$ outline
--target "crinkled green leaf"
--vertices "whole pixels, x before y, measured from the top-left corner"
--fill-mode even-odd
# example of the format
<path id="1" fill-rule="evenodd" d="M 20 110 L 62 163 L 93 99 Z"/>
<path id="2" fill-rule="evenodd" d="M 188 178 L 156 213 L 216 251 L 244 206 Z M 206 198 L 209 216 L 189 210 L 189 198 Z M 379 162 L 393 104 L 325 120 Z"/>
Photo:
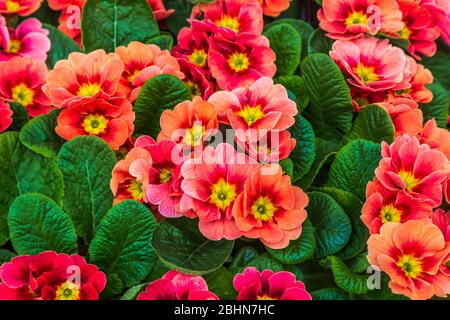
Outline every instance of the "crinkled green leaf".
<path id="1" fill-rule="evenodd" d="M 160 116 L 165 109 L 170 109 L 174 107 L 178 104 L 186 100 L 191 100 L 192 96 L 189 88 L 179 79 L 172 75 L 161 75 L 151 79 L 144 84 L 136 101 L 133 109 L 136 115 L 135 126 L 135 134 L 143 135 L 144 134 L 150 135 L 156 137 L 160 130 Z"/>
<path id="2" fill-rule="evenodd" d="M 308 217 L 314 228 L 317 246 L 315 253 L 315 258 L 322 258 L 336 253 L 343 249 L 349 242 L 352 232 L 351 224 L 349 219 L 345 212 L 333 198 L 326 194 L 319 192 L 308 192 L 309 200 L 309 204 L 307 208 Z"/>
<path id="3" fill-rule="evenodd" d="M 233 283 L 234 276 L 230 272 L 229 270 L 224 267 L 222 267 L 217 270 L 204 276 L 205 281 L 206 280 L 209 290 L 219 296 L 220 299 L 225 300 L 232 300 L 236 298 L 236 291 L 234 290 Z"/>
<path id="4" fill-rule="evenodd" d="M 63 59 L 67 59 L 70 53 L 82 51 L 77 42 L 70 38 L 61 31 L 49 24 L 44 24 L 44 28 L 49 31 L 49 38 L 51 42 L 51 49 L 48 55 L 47 61 L 46 61 L 48 68 L 52 69 L 56 64 L 59 61 Z"/>
<path id="5" fill-rule="evenodd" d="M 72 222 L 70 218 L 54 201 L 47 197 L 40 194 L 30 194 L 22 195 L 15 199 L 10 208 L 8 220 L 11 241 L 14 248 L 20 255 L 34 255 L 46 251 L 54 251 L 61 253 L 73 254 L 77 252 L 77 236 Z"/>
<path id="6" fill-rule="evenodd" d="M 375 175 L 375 170 L 378 166 L 381 159 L 381 149 L 380 145 L 364 140 L 355 140 L 341 149 L 332 165 L 327 186 L 331 187 L 335 187 L 354 194 L 360 199 L 364 201 L 365 199 L 365 191 L 367 183 L 372 180 Z"/>
<path id="7" fill-rule="evenodd" d="M 291 159 L 287 158 L 280 162 L 280 166 L 282 167 L 284 176 L 285 175 L 288 175 L 293 181 L 294 175 L 294 164 Z"/>
<path id="8" fill-rule="evenodd" d="M 147 284 L 145 283 L 144 283 L 132 287 L 125 292 L 120 299 L 121 300 L 135 300 L 139 293 L 143 291 L 145 288 Z"/>
<path id="9" fill-rule="evenodd" d="M 308 41 L 308 54 L 317 53 L 321 53 L 328 54 L 332 47 L 334 40 L 326 36 L 326 32 L 321 29 L 315 29 L 310 35 Z"/>
<path id="10" fill-rule="evenodd" d="M 173 46 L 174 41 L 172 37 L 173 36 L 171 36 L 167 34 L 162 34 L 152 38 L 147 42 L 150 44 L 154 44 L 158 46 L 162 50 L 171 50 Z"/>
<path id="11" fill-rule="evenodd" d="M 270 41 L 270 46 L 277 56 L 275 63 L 277 67 L 277 75 L 292 75 L 297 69 L 301 60 L 302 38 L 295 28 L 290 25 L 285 23 L 281 23 L 272 26 L 265 31 L 264 34 Z"/>
<path id="12" fill-rule="evenodd" d="M 215 241 L 208 240 L 199 232 L 197 220 L 182 218 L 178 219 L 167 219 L 161 222 L 155 232 L 152 243 L 156 253 L 169 266 L 183 272 L 198 274 L 205 274 L 214 271 L 221 267 L 230 255 L 233 248 L 234 242 L 225 240 Z"/>
<path id="13" fill-rule="evenodd" d="M 100 296 L 100 299 L 109 299 L 113 297 L 117 296 L 123 291 L 124 287 L 124 285 L 122 281 L 116 273 L 111 273 L 113 274 L 106 275 L 106 285 Z"/>
<path id="14" fill-rule="evenodd" d="M 267 252 L 258 256 L 249 263 L 244 267 L 239 270 L 239 272 L 241 272 L 246 268 L 250 267 L 254 267 L 260 271 L 266 270 L 267 269 L 271 270 L 275 272 L 279 272 L 284 270 L 284 267 L 282 263 L 275 259 L 268 253 Z"/>
<path id="15" fill-rule="evenodd" d="M 151 244 L 152 239 L 156 225 L 156 220 L 151 212 L 143 205 L 135 201 L 127 200 L 113 207 L 103 218 L 93 239 L 89 249 L 90 261 L 97 266 L 107 274 L 117 274 L 118 278 L 122 281 L 125 287 L 130 287 L 139 283 L 144 280 L 151 270 L 153 251 Z"/>
<path id="16" fill-rule="evenodd" d="M 54 110 L 47 114 L 39 116 L 33 119 L 23 127 L 20 133 L 20 140 L 26 147 L 37 153 L 49 158 L 55 158 L 64 142 L 64 140 L 56 134 L 55 129 L 57 123 L 57 119 L 59 114 L 58 110 Z"/>
<path id="17" fill-rule="evenodd" d="M 108 52 L 113 52 L 119 46 L 127 45 L 133 41 L 145 42 L 155 36 L 159 34 L 159 28 L 151 9 L 146 0 L 87 0 L 83 8 L 82 26 L 82 32 L 83 44 L 87 52 L 99 49 L 103 49 Z"/>
<path id="18" fill-rule="evenodd" d="M 15 256 L 16 258 L 16 254 L 8 250 L 4 249 L 0 249 L 0 265 L 4 264 L 3 263 L 11 261 Z"/>
<path id="19" fill-rule="evenodd" d="M 312 257 L 315 251 L 316 247 L 316 240 L 313 226 L 309 220 L 305 220 L 305 221 L 302 225 L 302 232 L 300 237 L 296 240 L 291 240 L 288 247 L 284 249 L 277 250 L 266 248 L 269 253 L 276 259 L 283 263 L 288 264 L 298 264 L 303 262 L 307 260 Z"/>
<path id="20" fill-rule="evenodd" d="M 322 289 L 311 292 L 312 299 L 315 300 L 347 300 L 348 298 L 344 291 L 340 289 L 336 288 L 325 288 L 327 289 Z"/>
<path id="21" fill-rule="evenodd" d="M 346 265 L 354 272 L 359 273 L 365 273 L 369 267 L 370 265 L 367 258 L 367 252 L 364 252 L 356 256 L 351 259 L 346 261 Z"/>
<path id="22" fill-rule="evenodd" d="M 290 128 L 291 136 L 296 139 L 297 142 L 295 147 L 290 156 L 294 164 L 294 182 L 299 180 L 307 174 L 310 170 L 313 164 L 315 157 L 316 148 L 315 141 L 315 136 L 314 131 L 310 123 L 300 115 L 297 115 L 295 124 Z"/>
<path id="23" fill-rule="evenodd" d="M 434 118 L 439 127 L 445 128 L 447 125 L 447 121 L 449 114 L 450 101 L 449 96 L 445 89 L 441 85 L 437 83 L 432 84 L 427 87 L 432 91 L 433 95 L 433 100 L 429 103 L 423 104 L 419 107 L 423 111 L 424 121 Z"/>
<path id="24" fill-rule="evenodd" d="M 356 294 L 363 294 L 368 291 L 367 280 L 367 275 L 361 275 L 357 274 L 352 271 L 338 258 L 334 256 L 330 256 L 333 275 L 334 279 L 339 288 L 349 293 Z"/>
<path id="25" fill-rule="evenodd" d="M 303 110 L 308 106 L 310 100 L 306 86 L 304 81 L 302 77 L 297 75 L 289 75 L 287 76 L 282 76 L 275 78 L 275 82 L 282 85 L 294 94 L 297 100 L 297 107 L 300 114 Z"/>
<path id="26" fill-rule="evenodd" d="M 21 104 L 13 102 L 9 102 L 10 107 L 13 112 L 13 114 L 12 118 L 13 122 L 9 128 L 8 127 L 8 131 L 20 131 L 22 128 L 30 119 L 27 111 Z"/>
<path id="27" fill-rule="evenodd" d="M 64 209 L 70 214 L 79 235 L 83 237 L 88 244 L 90 242 L 100 221 L 106 213 L 111 208 L 113 201 L 113 197 L 110 187 L 110 183 L 113 167 L 115 166 L 116 160 L 114 153 L 106 142 L 96 137 L 82 136 L 74 139 L 64 144 L 59 153 L 57 162 L 64 176 L 65 193 L 64 198 Z"/>

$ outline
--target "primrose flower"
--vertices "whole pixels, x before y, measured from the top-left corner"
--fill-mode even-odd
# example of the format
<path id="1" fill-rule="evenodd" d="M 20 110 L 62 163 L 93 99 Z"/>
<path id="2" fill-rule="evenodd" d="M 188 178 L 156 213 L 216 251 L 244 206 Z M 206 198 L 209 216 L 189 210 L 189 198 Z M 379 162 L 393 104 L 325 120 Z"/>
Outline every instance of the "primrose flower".
<path id="1" fill-rule="evenodd" d="M 320 22 L 320 28 L 326 31 L 329 37 L 335 39 L 354 39 L 366 34 L 374 35 L 380 32 L 390 34 L 400 31 L 404 25 L 402 21 L 402 13 L 396 0 L 342 0 L 337 2 L 334 0 L 324 0 L 322 4 L 322 9 L 319 10 L 317 15 Z"/>
<path id="2" fill-rule="evenodd" d="M 177 39 L 179 44 L 172 49 L 172 53 L 175 57 L 180 58 L 184 58 L 193 64 L 197 66 L 206 70 L 208 69 L 209 36 L 206 31 L 191 26 L 190 28 L 186 27 L 183 28 L 179 31 Z"/>
<path id="3" fill-rule="evenodd" d="M 61 14 L 58 20 L 59 24 L 58 29 L 81 45 L 81 28 L 80 26 L 81 22 L 82 10 L 86 1 L 87 0 L 56 0 L 55 2 L 59 2 L 59 4 L 55 4 L 55 8 L 52 8 L 49 0 L 49 6 L 54 10 L 61 10 Z M 77 17 L 77 13 L 79 16 Z"/>
<path id="4" fill-rule="evenodd" d="M 423 129 L 419 136 L 419 140 L 421 144 L 427 144 L 432 149 L 436 149 L 442 151 L 450 161 L 450 132 L 446 129 L 438 127 L 436 121 L 432 119 L 427 121 L 423 128 Z"/>
<path id="5" fill-rule="evenodd" d="M 289 99 L 287 91 L 281 84 L 274 84 L 272 79 L 268 77 L 262 77 L 249 86 L 238 88 L 230 92 L 224 91 L 213 94 L 208 101 L 215 105 L 220 121 L 231 125 L 236 132 L 237 138 L 242 141 L 247 141 L 250 130 L 268 131 L 273 129 L 283 131 L 291 127 L 295 122 L 294 118 L 298 113 L 297 107 L 295 102 Z"/>
<path id="6" fill-rule="evenodd" d="M 0 62 L 0 99 L 10 102 L 15 102 L 20 104 L 27 110 L 28 114 L 32 117 L 48 113 L 52 108 L 51 103 L 42 90 L 48 70 L 46 65 L 43 61 L 34 60 L 29 57 L 14 57 L 8 61 L 4 61 Z"/>
<path id="7" fill-rule="evenodd" d="M 113 53 L 107 54 L 104 50 L 100 49 L 87 54 L 75 52 L 70 54 L 67 60 L 61 60 L 57 62 L 53 70 L 48 73 L 43 90 L 50 99 L 53 105 L 58 108 L 62 108 L 66 107 L 70 104 L 92 100 L 97 98 L 108 99 L 117 96 L 123 96 L 123 94 L 116 91 L 124 69 L 124 64 L 118 55 Z"/>
<path id="8" fill-rule="evenodd" d="M 302 224 L 307 217 L 306 208 L 309 201 L 307 195 L 298 187 L 292 186 L 291 181 L 289 176 L 283 174 L 282 168 L 278 165 L 268 165 L 268 167 L 262 167 L 252 176 L 246 181 L 243 192 L 237 196 L 233 209 L 233 214 L 238 228 L 245 237 L 256 239 L 260 239 L 263 244 L 273 249 L 282 249 L 288 246 L 290 241 L 298 239 L 302 231 Z M 271 170 L 275 172 L 269 174 L 264 172 L 264 170 Z"/>
<path id="9" fill-rule="evenodd" d="M 429 299 L 434 296 L 445 297 L 450 293 L 450 278 L 441 271 L 441 266 L 450 253 L 450 243 L 446 242 L 440 229 L 429 221 L 419 220 L 411 220 L 402 224 L 391 222 L 382 226 L 379 234 L 373 234 L 368 241 L 368 259 L 371 264 L 377 266 L 389 275 L 390 279 L 389 286 L 393 293 L 404 295 L 415 300 Z"/>
<path id="10" fill-rule="evenodd" d="M 166 19 L 171 15 L 173 14 L 175 10 L 171 9 L 167 10 L 164 5 L 163 0 L 147 0 L 148 4 L 150 5 L 154 15 L 157 21 L 165 20 Z"/>
<path id="11" fill-rule="evenodd" d="M 184 58 L 177 58 L 182 73 L 184 73 L 185 77 L 183 81 L 189 88 L 193 96 L 200 96 L 204 99 L 208 99 L 215 91 L 215 84 L 212 79 L 210 72 L 190 62 Z"/>
<path id="12" fill-rule="evenodd" d="M 198 27 L 206 31 L 214 33 L 220 32 L 228 34 L 239 33 L 248 33 L 258 35 L 262 34 L 263 26 L 263 17 L 262 10 L 257 0 L 218 0 L 214 2 L 197 6 L 193 11 L 191 22 L 194 27 Z M 203 20 L 201 21 L 194 19 L 199 15 L 203 15 Z"/>
<path id="13" fill-rule="evenodd" d="M 51 45 L 50 41 L 48 37 L 49 32 L 47 29 L 43 28 L 41 23 L 38 19 L 32 18 L 28 18 L 19 24 L 16 29 L 7 28 L 5 23 L 3 27 L 0 26 L 0 61 L 8 60 L 16 56 L 27 56 L 40 61 L 45 62 L 47 59 L 47 53 L 50 51 Z M 1 20 L 5 18 L 0 17 L 0 25 L 2 24 Z"/>
<path id="14" fill-rule="evenodd" d="M 98 270 L 97 266 L 91 264 L 87 264 L 84 258 L 76 254 L 70 256 L 65 254 L 60 254 L 51 251 L 47 251 L 33 256 L 28 255 L 15 257 L 9 262 L 3 264 L 0 268 L 0 300 L 98 300 L 100 293 L 104 290 L 106 283 L 106 278 L 104 273 Z M 79 277 L 76 276 L 75 272 L 80 272 Z"/>
<path id="15" fill-rule="evenodd" d="M 312 300 L 311 295 L 306 291 L 305 286 L 301 281 L 297 281 L 295 275 L 289 272 L 274 272 L 271 270 L 265 270 L 261 272 L 254 267 L 250 267 L 245 269 L 242 273 L 236 275 L 233 282 L 233 286 L 238 293 L 237 300 Z"/>
<path id="16" fill-rule="evenodd" d="M 209 291 L 207 283 L 202 277 L 198 276 L 183 274 L 176 271 L 170 271 L 163 276 L 162 278 L 151 283 L 144 289 L 146 290 L 137 296 L 136 300 L 219 300 L 219 298 L 213 293 Z"/>
<path id="17" fill-rule="evenodd" d="M 374 92 L 389 90 L 403 90 L 411 87 L 409 82 L 412 76 L 411 71 L 411 62 L 400 48 L 390 45 L 388 40 L 381 40 L 372 37 L 370 38 L 362 38 L 350 41 L 337 40 L 333 45 L 330 55 L 348 78 L 347 81 L 352 85 L 363 90 Z"/>
<path id="18" fill-rule="evenodd" d="M 222 90 L 232 90 L 239 87 L 245 87 L 250 85 L 263 76 L 272 77 L 276 74 L 276 66 L 274 62 L 276 58 L 275 54 L 269 45 L 268 39 L 264 36 L 260 36 L 248 33 L 239 34 L 231 37 L 226 37 L 221 33 L 215 34 L 212 39 L 208 57 L 208 63 L 214 79 L 216 79 L 219 86 Z"/>
<path id="19" fill-rule="evenodd" d="M 435 25 L 440 32 L 441 37 L 444 42 L 448 45 L 450 45 L 450 3 L 446 0 L 421 0 L 420 3 L 422 6 L 429 10 L 434 20 Z"/>
<path id="20" fill-rule="evenodd" d="M 438 207 L 442 202 L 442 184 L 446 181 L 448 173 L 448 161 L 444 153 L 438 150 L 434 150 L 425 144 L 420 144 L 418 138 L 405 135 L 396 139 L 390 146 L 384 142 L 382 144 L 382 159 L 378 167 L 375 172 L 377 178 L 383 186 L 392 191 L 404 191 L 411 197 L 430 202 L 433 207 Z"/>
<path id="21" fill-rule="evenodd" d="M 0 14 L 17 14 L 21 16 L 26 16 L 30 15 L 39 9 L 41 5 L 42 0 L 0 0 Z"/>
<path id="22" fill-rule="evenodd" d="M 12 118 L 13 112 L 8 104 L 1 100 L 0 101 L 0 133 L 4 131 L 9 128 L 12 123 Z"/>
<path id="23" fill-rule="evenodd" d="M 131 94 L 131 101 L 136 100 L 141 88 L 147 80 L 162 74 L 171 74 L 183 80 L 184 75 L 180 70 L 177 60 L 172 56 L 168 50 L 162 50 L 156 45 L 151 44 L 147 45 L 133 40 L 127 47 L 123 46 L 117 48 L 116 53 L 123 62 L 124 68 L 119 88 L 119 91 L 124 92 L 127 96 Z"/>
<path id="24" fill-rule="evenodd" d="M 409 220 L 418 220 L 428 218 L 433 212 L 432 206 L 428 203 L 412 198 L 402 191 L 398 192 L 387 189 L 376 180 L 368 183 L 366 191 L 366 201 L 362 209 L 362 214 L 361 218 L 365 225 L 368 227 L 371 234 L 379 233 L 382 226 L 383 225 L 390 222 L 396 222 L 403 223 Z"/>
<path id="25" fill-rule="evenodd" d="M 231 145 L 227 144 L 219 144 L 215 149 L 209 146 L 204 149 L 203 153 L 185 162 L 181 169 L 181 173 L 184 179 L 182 182 L 181 187 L 184 193 L 181 199 L 180 208 L 182 212 L 187 212 L 191 210 L 196 213 L 199 218 L 199 228 L 202 234 L 207 238 L 214 241 L 222 239 L 233 240 L 238 238 L 242 235 L 240 231 L 237 227 L 232 212 L 234 202 L 238 196 L 243 191 L 245 181 L 254 174 L 258 167 L 257 161 L 252 161 L 243 154 L 237 153 Z"/>
<path id="26" fill-rule="evenodd" d="M 288 9 L 292 0 L 259 0 L 259 4 L 261 5 L 263 12 L 264 15 L 274 17 L 278 17 L 280 14 Z"/>
<path id="27" fill-rule="evenodd" d="M 450 242 L 450 211 L 445 212 L 443 209 L 436 209 L 431 216 L 433 224 L 434 224 L 439 227 L 443 234 L 446 242 Z"/>
<path id="28" fill-rule="evenodd" d="M 103 99 L 87 100 L 83 100 L 63 110 L 59 115 L 57 120 L 58 124 L 55 129 L 56 133 L 66 140 L 70 140 L 78 136 L 96 136 L 102 139 L 110 145 L 113 150 L 117 150 L 126 143 L 128 139 L 134 131 L 134 123 L 135 116 L 130 102 L 124 98 L 116 97 L 107 100 Z"/>
<path id="29" fill-rule="evenodd" d="M 150 171 L 152 167 L 152 159 L 150 154 L 147 150 L 140 148 L 133 148 L 127 155 L 125 159 L 118 162 L 112 172 L 112 178 L 110 182 L 110 187 L 115 198 L 114 203 L 115 204 L 119 203 L 125 200 L 132 199 L 137 201 L 146 203 L 148 202 L 147 193 L 147 189 L 150 177 Z"/>

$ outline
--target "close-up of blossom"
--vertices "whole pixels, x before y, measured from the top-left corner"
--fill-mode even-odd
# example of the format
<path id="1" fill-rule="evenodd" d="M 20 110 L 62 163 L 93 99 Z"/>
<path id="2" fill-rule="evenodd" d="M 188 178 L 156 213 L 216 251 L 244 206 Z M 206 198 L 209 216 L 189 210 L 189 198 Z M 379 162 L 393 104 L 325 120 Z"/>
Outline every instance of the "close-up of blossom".
<path id="1" fill-rule="evenodd" d="M 27 16 L 37 11 L 41 5 L 42 0 L 0 0 L 0 14 L 4 14 L 8 15 L 13 14 L 17 14 L 21 16 Z"/>
<path id="2" fill-rule="evenodd" d="M 263 14 L 269 16 L 273 17 L 277 17 L 282 13 L 288 9 L 290 5 L 292 0 L 259 0 L 259 2 L 262 8 L 263 12 Z"/>

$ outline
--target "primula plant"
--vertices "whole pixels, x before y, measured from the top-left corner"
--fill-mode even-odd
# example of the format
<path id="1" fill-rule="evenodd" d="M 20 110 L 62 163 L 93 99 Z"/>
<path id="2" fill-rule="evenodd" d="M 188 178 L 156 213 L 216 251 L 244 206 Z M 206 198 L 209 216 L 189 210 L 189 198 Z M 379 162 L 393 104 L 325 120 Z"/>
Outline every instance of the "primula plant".
<path id="1" fill-rule="evenodd" d="M 71 300 L 319 300 L 369 299 L 447 299 L 450 291 L 450 140 L 449 123 L 450 3 L 446 0 L 223 0 L 194 1 L 174 0 L 0 0 L 0 299 Z"/>

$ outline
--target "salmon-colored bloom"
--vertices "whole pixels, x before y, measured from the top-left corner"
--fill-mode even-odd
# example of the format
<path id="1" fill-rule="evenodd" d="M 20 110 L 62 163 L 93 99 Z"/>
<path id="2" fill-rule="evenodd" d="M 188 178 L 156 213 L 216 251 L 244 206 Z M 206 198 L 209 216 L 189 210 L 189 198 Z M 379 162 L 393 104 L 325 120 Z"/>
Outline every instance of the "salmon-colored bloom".
<path id="1" fill-rule="evenodd" d="M 41 5 L 42 0 L 0 0 L 0 14 L 17 14 L 21 16 L 26 16 L 30 15 L 39 9 Z"/>
<path id="2" fill-rule="evenodd" d="M 440 271 L 440 267 L 450 252 L 450 243 L 446 242 L 440 229 L 429 221 L 417 220 L 411 220 L 402 224 L 391 222 L 382 226 L 379 234 L 373 234 L 368 241 L 369 262 L 388 274 L 391 279 L 389 286 L 394 294 L 401 294 L 413 299 L 429 299 L 434 296 L 445 297 L 450 293 L 450 278 Z"/>
<path id="3" fill-rule="evenodd" d="M 215 35 L 211 41 L 211 45 L 208 57 L 209 61 L 209 66 L 213 76 L 222 90 L 232 90 L 239 87 L 245 87 L 250 85 L 258 79 L 265 76 L 272 77 L 276 74 L 276 66 L 274 62 L 276 58 L 275 54 L 269 45 L 269 40 L 265 37 L 247 33 L 238 34 L 231 37 L 226 37 L 220 33 Z"/>
<path id="4" fill-rule="evenodd" d="M 0 101 L 0 133 L 4 131 L 9 128 L 12 123 L 12 118 L 13 112 L 8 104 L 1 100 Z"/>
<path id="5" fill-rule="evenodd" d="M 450 161 L 450 132 L 446 129 L 438 127 L 436 122 L 433 118 L 432 120 L 427 121 L 423 128 L 423 130 L 420 134 L 419 139 L 420 143 L 429 145 L 430 148 L 439 150 L 443 152 Z"/>
<path id="6" fill-rule="evenodd" d="M 209 137 L 215 134 L 218 127 L 217 113 L 213 104 L 205 101 L 199 97 L 194 97 L 193 101 L 186 101 L 179 104 L 172 110 L 164 110 L 161 116 L 160 121 L 161 131 L 158 136 L 158 141 L 167 140 L 171 140 L 189 148 L 194 148 L 203 145 L 203 142 Z"/>
<path id="7" fill-rule="evenodd" d="M 112 178 L 110 182 L 110 187 L 115 198 L 114 203 L 115 204 L 119 203 L 125 200 L 132 199 L 141 202 L 146 203 L 148 202 L 147 193 L 147 188 L 149 183 L 150 171 L 152 167 L 152 159 L 150 153 L 146 150 L 142 148 L 133 148 L 127 155 L 125 159 L 118 162 L 112 172 Z"/>
<path id="8" fill-rule="evenodd" d="M 309 201 L 307 195 L 298 187 L 291 185 L 290 176 L 284 175 L 281 166 L 277 165 L 267 165 L 270 167 L 262 167 L 251 177 L 245 183 L 244 190 L 241 194 L 237 196 L 233 209 L 233 214 L 238 228 L 245 237 L 256 239 L 260 239 L 263 244 L 273 249 L 281 249 L 286 248 L 291 240 L 295 240 L 300 237 L 302 230 L 302 224 L 307 217 L 306 208 Z M 270 171 L 271 174 L 264 172 L 266 170 Z"/>
<path id="9" fill-rule="evenodd" d="M 206 281 L 202 277 L 198 276 L 183 274 L 176 271 L 170 271 L 164 275 L 161 279 L 155 281 L 146 286 L 145 291 L 141 293 L 137 296 L 136 300 L 219 300 L 219 298 L 213 293 L 209 291 Z"/>
<path id="10" fill-rule="evenodd" d="M 395 130 L 395 136 L 398 137 L 407 134 L 414 136 L 418 135 L 422 131 L 423 127 L 423 116 L 422 111 L 418 108 L 418 104 L 412 100 L 407 98 L 394 98 L 387 102 L 378 103 L 378 105 L 382 106 L 389 114 L 392 120 Z"/>
<path id="11" fill-rule="evenodd" d="M 43 61 L 34 60 L 29 57 L 15 57 L 11 59 L 12 60 L 0 62 L 0 99 L 11 102 L 15 102 L 20 104 L 25 107 L 30 116 L 34 117 L 49 112 L 52 108 L 51 103 L 42 90 L 48 70 L 46 65 Z"/>
<path id="12" fill-rule="evenodd" d="M 263 17 L 262 10 L 259 4 L 258 0 L 218 0 L 214 2 L 197 6 L 193 10 L 191 22 L 194 27 L 199 27 L 204 30 L 214 33 L 220 32 L 228 34 L 237 33 L 249 33 L 259 35 L 262 33 L 263 27 Z M 195 19 L 199 15 L 203 15 L 203 20 L 201 21 Z"/>
<path id="13" fill-rule="evenodd" d="M 380 40 L 371 36 L 370 38 L 362 38 L 350 41 L 338 40 L 334 43 L 330 55 L 349 78 L 348 83 L 363 90 L 374 92 L 389 90 L 401 90 L 411 88 L 410 82 L 412 76 L 411 71 L 411 62 L 400 48 L 390 45 L 388 40 Z"/>
<path id="14" fill-rule="evenodd" d="M 263 12 L 264 15 L 274 17 L 278 17 L 280 14 L 288 9 L 292 0 L 259 0 L 259 4 L 261 5 Z"/>
<path id="15" fill-rule="evenodd" d="M 174 13 L 175 11 L 176 10 L 172 9 L 167 10 L 162 0 L 147 0 L 148 4 L 150 5 L 154 15 L 157 21 L 165 20 L 166 19 Z"/>
<path id="16" fill-rule="evenodd" d="M 141 88 L 147 80 L 162 74 L 171 74 L 183 80 L 184 75 L 180 70 L 177 60 L 172 56 L 168 50 L 162 50 L 156 45 L 151 44 L 147 45 L 133 40 L 127 47 L 123 46 L 117 48 L 116 51 L 117 54 L 123 62 L 124 68 L 121 80 L 120 91 L 128 95 L 131 93 L 131 101 L 136 100 Z"/>
<path id="17" fill-rule="evenodd" d="M 153 162 L 150 172 L 149 183 L 146 192 L 147 198 L 149 203 L 157 207 L 160 214 L 165 217 L 170 218 L 175 218 L 183 216 L 180 210 L 180 203 L 182 194 L 181 185 L 182 178 L 181 175 L 181 165 L 186 160 L 181 149 L 174 141 L 166 140 L 156 143 L 150 136 L 142 136 L 136 139 L 135 146 L 145 148 L 151 155 Z"/>
<path id="18" fill-rule="evenodd" d="M 233 281 L 233 286 L 238 293 L 237 300 L 312 300 L 311 295 L 306 290 L 305 286 L 301 281 L 297 281 L 295 275 L 289 272 L 274 272 L 271 270 L 266 270 L 259 272 L 255 267 L 250 267 L 245 269 L 242 273 L 236 275 Z"/>
<path id="19" fill-rule="evenodd" d="M 252 133 L 257 133 L 254 131 L 265 131 L 258 136 L 263 137 L 268 131 L 273 130 L 285 131 L 295 123 L 295 117 L 298 113 L 297 107 L 295 102 L 289 99 L 287 91 L 281 84 L 274 84 L 272 79 L 268 77 L 264 77 L 257 80 L 248 87 L 244 87 L 238 88 L 230 92 L 226 91 L 217 92 L 210 97 L 208 101 L 214 105 L 217 111 L 220 121 L 231 125 L 236 132 L 237 138 L 242 141 L 247 141 Z"/>
<path id="20" fill-rule="evenodd" d="M 184 73 L 185 77 L 183 81 L 189 88 L 193 96 L 200 96 L 204 99 L 208 99 L 215 91 L 216 86 L 213 80 L 209 71 L 204 69 L 197 65 L 192 63 L 184 58 L 176 58 L 180 66 L 180 70 Z"/>
<path id="21" fill-rule="evenodd" d="M 431 216 L 433 224 L 434 224 L 439 227 L 439 228 L 443 234 L 446 242 L 450 242 L 450 211 L 445 212 L 443 209 L 436 209 Z"/>
<path id="22" fill-rule="evenodd" d="M 433 83 L 433 76 L 430 71 L 420 64 L 417 64 L 415 60 L 411 57 L 407 57 L 409 61 L 411 77 L 409 81 L 410 87 L 403 90 L 399 90 L 395 91 L 394 95 L 409 98 L 413 100 L 418 103 L 430 103 L 433 99 L 433 93 L 425 86 Z"/>
<path id="23" fill-rule="evenodd" d="M 71 104 L 99 98 L 107 99 L 122 94 L 117 91 L 118 84 L 124 69 L 124 64 L 118 55 L 113 53 L 107 54 L 104 50 L 100 49 L 87 54 L 75 52 L 70 54 L 67 60 L 61 60 L 57 62 L 53 70 L 49 71 L 43 90 L 57 108 L 63 108 Z"/>
<path id="24" fill-rule="evenodd" d="M 442 40 L 448 45 L 450 45 L 450 2 L 447 0 L 421 0 L 420 3 L 422 6 L 429 10 L 434 20 L 435 25 L 440 32 Z"/>
<path id="25" fill-rule="evenodd" d="M 117 97 L 106 100 L 102 99 L 83 100 L 68 108 L 63 110 L 59 115 L 57 120 L 58 124 L 55 130 L 63 139 L 70 140 L 78 136 L 96 136 L 104 140 L 110 145 L 113 150 L 118 150 L 124 144 L 134 131 L 134 123 L 135 116 L 130 102 L 124 98 Z"/>
<path id="26" fill-rule="evenodd" d="M 86 0 L 57 0 L 53 2 L 60 2 L 56 9 L 52 10 L 61 10 L 61 14 L 58 20 L 59 24 L 58 29 L 81 45 L 81 24 L 82 10 L 86 1 Z"/>
<path id="27" fill-rule="evenodd" d="M 238 196 L 243 190 L 246 179 L 252 176 L 258 167 L 255 161 L 252 161 L 243 154 L 237 153 L 231 145 L 227 144 L 219 144 L 215 149 L 209 146 L 205 148 L 202 154 L 185 162 L 182 167 L 181 172 L 184 179 L 181 186 L 184 193 L 181 200 L 180 207 L 182 212 L 194 211 L 200 219 L 199 224 L 199 228 L 202 234 L 207 238 L 214 241 L 222 239 L 234 240 L 241 236 L 241 232 L 237 227 L 233 217 L 232 210 L 234 202 Z"/>
<path id="28" fill-rule="evenodd" d="M 18 25 L 16 29 L 6 27 L 6 23 L 2 26 L 2 19 L 4 22 L 4 17 L 0 17 L 0 61 L 4 60 L 8 60 L 16 56 L 27 56 L 40 61 L 45 62 L 47 59 L 47 53 L 50 51 L 51 45 L 50 41 L 48 37 L 49 32 L 47 29 L 43 28 L 41 23 L 38 19 L 32 18 L 26 19 Z"/>
<path id="29" fill-rule="evenodd" d="M 428 218 L 433 212 L 432 206 L 428 203 L 412 198 L 402 191 L 393 191 L 386 188 L 376 179 L 373 181 L 368 183 L 366 191 L 366 201 L 362 209 L 362 214 L 361 218 L 365 225 L 368 227 L 371 234 L 379 233 L 381 226 L 389 222 L 398 222 L 403 223 L 409 220 L 418 220 Z"/>
<path id="30" fill-rule="evenodd" d="M 375 172 L 377 178 L 383 186 L 392 191 L 404 191 L 409 195 L 414 198 L 429 202 L 434 207 L 438 207 L 442 202 L 442 184 L 446 181 L 448 174 L 448 161 L 444 153 L 438 150 L 434 150 L 425 144 L 420 144 L 418 138 L 407 135 L 405 135 L 396 139 L 390 146 L 384 142 L 382 144 L 382 159 L 378 167 Z"/>
<path id="31" fill-rule="evenodd" d="M 418 59 L 417 53 L 419 53 L 429 57 L 433 56 L 437 50 L 436 40 L 440 35 L 439 29 L 435 25 L 430 11 L 418 4 L 416 0 L 399 0 L 398 2 L 403 15 L 404 26 L 397 34 L 402 38 L 409 41 L 408 51 Z"/>
<path id="32" fill-rule="evenodd" d="M 386 33 L 391 33 L 398 32 L 404 25 L 402 21 L 402 13 L 399 9 L 397 1 L 393 0 L 342 0 L 338 1 L 332 0 L 323 0 L 322 8 L 318 12 L 318 18 L 320 22 L 320 27 L 328 33 L 328 36 L 334 39 L 353 39 L 365 34 L 375 35 L 379 32 Z"/>

